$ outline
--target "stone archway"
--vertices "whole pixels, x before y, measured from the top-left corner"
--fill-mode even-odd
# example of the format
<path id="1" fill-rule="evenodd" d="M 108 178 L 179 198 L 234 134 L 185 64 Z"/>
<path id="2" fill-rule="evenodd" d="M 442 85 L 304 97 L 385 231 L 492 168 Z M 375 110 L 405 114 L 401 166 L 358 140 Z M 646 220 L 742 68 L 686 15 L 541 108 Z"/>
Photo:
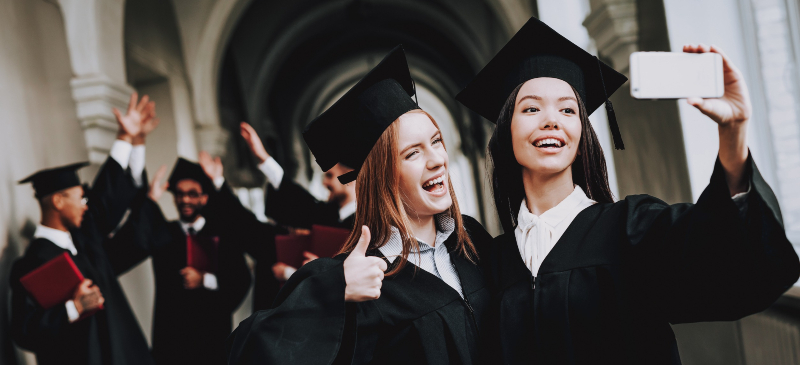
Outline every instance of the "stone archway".
<path id="1" fill-rule="evenodd" d="M 231 36 L 220 76 L 220 111 L 222 128 L 234 133 L 237 119 L 247 119 L 257 129 L 274 155 L 291 176 L 297 176 L 299 181 L 309 181 L 312 176 L 311 159 L 300 138 L 300 130 L 319 112 L 318 107 L 328 95 L 363 75 L 387 51 L 397 44 L 403 44 L 410 61 L 413 75 L 446 106 L 456 124 L 464 155 L 468 158 L 478 201 L 478 216 L 491 227 L 494 216 L 485 180 L 484 151 L 491 125 L 454 102 L 453 97 L 535 11 L 535 2 L 470 0 L 466 2 L 441 1 L 326 1 L 307 0 L 290 3 L 253 3 L 243 12 Z M 241 147 L 235 139 L 226 145 L 235 155 L 226 157 L 226 165 L 246 167 L 235 174 L 242 186 L 261 182 L 246 166 L 253 163 L 246 154 L 238 155 Z"/>

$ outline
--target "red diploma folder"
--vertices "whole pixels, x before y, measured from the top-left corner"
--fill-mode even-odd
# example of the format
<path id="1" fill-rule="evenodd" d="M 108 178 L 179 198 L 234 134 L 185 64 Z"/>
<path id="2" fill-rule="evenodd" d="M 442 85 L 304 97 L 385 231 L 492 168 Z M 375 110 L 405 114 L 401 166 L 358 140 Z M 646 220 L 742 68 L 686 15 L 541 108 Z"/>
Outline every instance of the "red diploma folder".
<path id="1" fill-rule="evenodd" d="M 60 255 L 52 259 L 33 271 L 27 274 L 20 279 L 22 285 L 34 298 L 42 308 L 47 309 L 71 300 L 75 291 L 84 278 L 69 254 L 65 252 Z M 84 318 L 93 313 L 85 313 L 80 318 Z M 99 309 L 103 309 L 101 304 Z"/>
<path id="2" fill-rule="evenodd" d="M 187 236 L 187 266 L 192 267 L 201 272 L 216 273 L 218 268 L 218 253 L 219 238 L 215 236 L 214 237 L 192 236 Z"/>
<path id="3" fill-rule="evenodd" d="M 277 235 L 275 238 L 277 260 L 295 268 L 299 268 L 305 259 L 303 252 L 306 251 L 310 251 L 311 243 L 311 235 Z"/>
<path id="4" fill-rule="evenodd" d="M 277 257 L 277 261 L 284 263 L 295 268 L 299 268 L 305 260 L 303 252 L 308 251 L 320 257 L 331 257 L 335 256 L 344 244 L 350 233 L 349 230 L 319 225 L 312 225 L 311 235 L 299 235 L 295 234 L 285 235 L 276 235 L 275 241 Z"/>
<path id="5" fill-rule="evenodd" d="M 350 230 L 320 225 L 312 225 L 312 242 L 310 251 L 320 257 L 332 257 L 336 255 L 345 243 L 350 234 Z"/>

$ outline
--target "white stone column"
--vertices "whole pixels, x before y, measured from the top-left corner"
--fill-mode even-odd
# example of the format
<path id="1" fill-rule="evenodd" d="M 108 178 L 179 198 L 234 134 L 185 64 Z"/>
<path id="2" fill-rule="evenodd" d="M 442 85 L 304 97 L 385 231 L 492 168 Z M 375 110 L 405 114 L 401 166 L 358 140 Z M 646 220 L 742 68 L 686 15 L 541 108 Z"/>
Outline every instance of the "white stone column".
<path id="1" fill-rule="evenodd" d="M 88 156 L 92 163 L 99 164 L 104 161 L 117 132 L 117 125 L 111 107 L 126 108 L 132 88 L 126 83 L 123 42 L 124 0 L 59 0 L 62 10 L 74 77 L 71 82 L 73 96 L 76 103 L 77 116 L 84 132 Z"/>
<path id="2" fill-rule="evenodd" d="M 104 162 L 118 130 L 117 122 L 112 111 L 112 106 L 124 111 L 127 106 L 132 88 L 126 84 L 112 81 L 100 75 L 85 75 L 75 77 L 71 82 L 73 97 L 76 103 L 77 116 L 84 133 L 89 160 L 94 164 L 100 164 Z"/>
<path id="3" fill-rule="evenodd" d="M 767 107 L 767 121 L 770 127 L 772 145 L 776 165 L 777 185 L 772 187 L 778 193 L 786 231 L 793 244 L 800 249 L 800 190 L 797 189 L 800 178 L 800 106 L 798 102 L 800 98 L 800 59 L 796 58 L 800 52 L 794 49 L 793 35 L 797 36 L 800 25 L 792 24 L 789 3 L 782 0 L 751 0 L 752 15 L 754 19 L 757 39 L 759 60 Z"/>
<path id="4" fill-rule="evenodd" d="M 221 127 L 217 101 L 218 93 L 218 76 L 228 39 L 233 31 L 238 19 L 253 0 L 224 0 L 200 2 L 193 0 L 173 0 L 177 15 L 177 20 L 181 31 L 183 51 L 191 92 L 196 150 L 205 151 L 218 156 L 225 155 L 229 133 Z M 179 145 L 179 152 L 183 150 Z"/>
<path id="5" fill-rule="evenodd" d="M 630 83 L 626 83 L 609 98 L 613 105 L 626 149 L 622 151 L 615 150 L 605 151 L 613 156 L 620 199 L 632 194 L 649 193 L 671 203 L 692 201 L 691 188 L 688 172 L 679 111 L 675 100 L 645 101 L 634 100 L 630 95 Z M 596 46 L 598 56 L 616 70 L 629 76 L 629 55 L 641 48 L 666 51 L 658 41 L 642 45 L 645 38 L 639 23 L 639 18 L 654 22 L 646 29 L 651 33 L 666 34 L 666 25 L 659 21 L 663 15 L 653 11 L 658 9 L 647 7 L 638 10 L 637 0 L 589 0 L 590 12 L 583 23 Z"/>
<path id="6" fill-rule="evenodd" d="M 639 28 L 637 18 L 636 0 L 590 0 L 591 12 L 583 22 L 590 35 L 594 40 L 597 48 L 604 58 L 610 60 L 614 68 L 621 73 L 629 75 L 629 55 L 638 50 L 638 36 Z"/>

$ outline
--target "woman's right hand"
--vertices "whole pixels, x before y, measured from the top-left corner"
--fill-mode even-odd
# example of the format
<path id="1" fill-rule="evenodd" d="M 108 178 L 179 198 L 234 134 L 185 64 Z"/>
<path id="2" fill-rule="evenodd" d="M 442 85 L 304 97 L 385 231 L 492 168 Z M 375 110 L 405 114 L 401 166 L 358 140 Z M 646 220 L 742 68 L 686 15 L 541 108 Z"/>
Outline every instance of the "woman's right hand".
<path id="1" fill-rule="evenodd" d="M 387 269 L 387 264 L 383 259 L 376 257 L 367 257 L 366 252 L 368 248 L 370 240 L 370 231 L 366 226 L 362 226 L 362 231 L 359 240 L 354 249 L 344 262 L 344 272 L 346 284 L 345 293 L 345 301 L 350 302 L 359 302 L 378 299 L 380 295 L 384 273 Z"/>

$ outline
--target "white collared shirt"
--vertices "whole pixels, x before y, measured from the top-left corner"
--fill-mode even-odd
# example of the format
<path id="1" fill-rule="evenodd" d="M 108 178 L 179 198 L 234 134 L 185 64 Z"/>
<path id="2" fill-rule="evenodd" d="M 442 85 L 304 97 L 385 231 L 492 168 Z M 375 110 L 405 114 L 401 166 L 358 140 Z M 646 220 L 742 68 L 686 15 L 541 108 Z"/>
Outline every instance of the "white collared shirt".
<path id="1" fill-rule="evenodd" d="M 189 229 L 192 228 L 194 229 L 194 233 L 196 234 L 202 230 L 206 223 L 206 219 L 200 215 L 195 221 L 191 223 L 189 222 L 179 221 L 184 234 L 189 235 Z M 214 291 L 214 290 L 218 290 L 218 282 L 215 274 L 211 273 L 203 273 L 203 284 L 206 289 Z"/>
<path id="2" fill-rule="evenodd" d="M 538 216 L 531 213 L 526 205 L 526 198 L 522 200 L 518 217 L 518 224 L 514 231 L 519 251 L 524 262 L 534 276 L 538 274 L 539 268 L 546 257 L 577 215 L 583 210 L 597 202 L 588 198 L 581 188 L 576 185 L 572 193 L 557 205 Z"/>
<path id="3" fill-rule="evenodd" d="M 75 257 L 78 253 L 76 247 L 69 232 L 64 231 L 44 226 L 40 224 L 37 227 L 32 238 L 43 238 L 49 240 L 57 246 L 68 251 Z"/>
<path id="4" fill-rule="evenodd" d="M 201 231 L 205 224 L 206 220 L 203 216 L 199 216 L 194 222 L 189 222 L 179 221 L 184 234 L 189 235 L 189 229 L 193 227 L 195 234 Z"/>
<path id="5" fill-rule="evenodd" d="M 589 198 L 579 186 L 575 185 L 574 191 L 557 205 L 539 216 L 532 214 L 527 207 L 526 198 L 522 200 L 518 216 L 518 224 L 514 232 L 520 254 L 525 264 L 534 276 L 537 276 L 542 263 L 560 238 L 580 212 L 597 202 Z M 749 185 L 747 191 L 734 195 L 732 199 L 742 214 L 747 210 L 746 198 L 750 191 Z"/>
<path id="6" fill-rule="evenodd" d="M 454 232 L 455 226 L 455 220 L 447 214 L 438 214 L 436 217 L 436 226 L 437 231 L 433 247 L 430 245 L 418 239 L 419 247 L 419 251 L 413 251 L 409 253 L 408 262 L 413 264 L 441 279 L 459 293 L 463 299 L 463 294 L 460 279 L 451 261 L 449 252 L 443 242 Z M 403 246 L 401 234 L 396 227 L 392 227 L 392 232 L 388 241 L 379 250 L 391 264 L 398 257 L 402 255 Z"/>
<path id="7" fill-rule="evenodd" d="M 343 221 L 350 216 L 356 213 L 356 203 L 357 202 L 353 201 L 341 207 L 339 211 L 339 218 L 340 222 Z"/>

